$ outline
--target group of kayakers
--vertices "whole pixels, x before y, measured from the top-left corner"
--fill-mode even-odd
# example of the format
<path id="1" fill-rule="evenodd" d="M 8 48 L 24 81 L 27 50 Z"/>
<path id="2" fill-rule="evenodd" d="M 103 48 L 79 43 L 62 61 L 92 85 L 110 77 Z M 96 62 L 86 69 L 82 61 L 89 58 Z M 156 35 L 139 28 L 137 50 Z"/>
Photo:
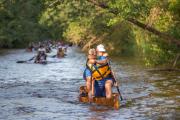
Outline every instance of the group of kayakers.
<path id="1" fill-rule="evenodd" d="M 57 44 L 53 41 L 51 40 L 45 40 L 45 41 L 34 43 L 36 42 L 30 42 L 26 50 L 29 52 L 36 51 L 38 50 L 40 46 L 43 46 L 45 48 L 46 52 L 47 53 L 51 52 L 51 49 L 55 47 L 54 46 Z"/>
<path id="2" fill-rule="evenodd" d="M 87 58 L 86 67 L 84 71 L 84 76 L 83 74 L 85 81 L 86 79 L 86 86 L 88 93 L 88 95 L 90 99 L 94 97 L 106 97 L 107 99 L 111 99 L 112 97 L 112 86 L 115 85 L 116 85 L 114 79 L 109 62 L 108 55 L 105 48 L 102 44 L 99 45 L 95 48 L 97 49 L 90 49 L 88 52 Z"/>
<path id="3" fill-rule="evenodd" d="M 66 44 L 62 41 L 54 42 L 56 41 L 47 40 L 49 41 L 45 41 L 36 43 L 30 43 L 27 49 L 29 52 L 36 51 L 37 51 L 37 55 L 33 58 L 36 58 L 34 59 L 34 63 L 41 63 L 43 64 L 47 62 L 47 53 L 53 52 L 52 51 L 52 49 L 56 49 L 57 51 L 56 55 L 55 55 L 52 57 L 62 58 L 66 55 L 67 49 L 69 45 L 70 44 Z"/>

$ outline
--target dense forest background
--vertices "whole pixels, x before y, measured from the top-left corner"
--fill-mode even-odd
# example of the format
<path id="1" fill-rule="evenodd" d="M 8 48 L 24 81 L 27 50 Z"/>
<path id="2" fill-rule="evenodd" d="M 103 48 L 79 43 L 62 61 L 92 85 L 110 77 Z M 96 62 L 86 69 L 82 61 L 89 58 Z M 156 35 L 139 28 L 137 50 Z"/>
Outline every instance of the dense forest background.
<path id="1" fill-rule="evenodd" d="M 151 65 L 172 64 L 178 59 L 180 51 L 180 0 L 0 0 L 0 48 L 17 48 L 27 46 L 31 42 L 41 41 L 50 39 L 53 40 L 62 40 L 70 42 L 80 46 L 84 50 L 99 43 L 105 44 L 111 55 L 120 56 L 137 56 L 141 58 L 147 66 Z"/>

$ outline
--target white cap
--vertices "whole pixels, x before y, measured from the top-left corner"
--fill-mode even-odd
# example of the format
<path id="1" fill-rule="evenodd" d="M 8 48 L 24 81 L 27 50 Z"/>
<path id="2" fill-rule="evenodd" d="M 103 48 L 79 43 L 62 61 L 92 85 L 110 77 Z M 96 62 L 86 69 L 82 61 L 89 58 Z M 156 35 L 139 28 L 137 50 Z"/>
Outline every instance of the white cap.
<path id="1" fill-rule="evenodd" d="M 106 51 L 103 45 L 101 44 L 96 47 L 97 49 L 97 51 L 104 52 Z"/>
<path id="2" fill-rule="evenodd" d="M 38 51 L 41 52 L 45 52 L 46 51 L 45 48 L 39 48 Z"/>

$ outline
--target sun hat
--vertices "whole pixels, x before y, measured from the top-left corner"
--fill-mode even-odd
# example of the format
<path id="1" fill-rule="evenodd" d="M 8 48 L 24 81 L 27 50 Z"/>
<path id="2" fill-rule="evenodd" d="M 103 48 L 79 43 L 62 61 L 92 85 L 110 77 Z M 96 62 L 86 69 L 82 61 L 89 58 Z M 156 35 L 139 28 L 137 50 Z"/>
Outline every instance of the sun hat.
<path id="1" fill-rule="evenodd" d="M 103 45 L 101 44 L 100 44 L 96 47 L 97 51 L 104 52 L 106 51 Z"/>

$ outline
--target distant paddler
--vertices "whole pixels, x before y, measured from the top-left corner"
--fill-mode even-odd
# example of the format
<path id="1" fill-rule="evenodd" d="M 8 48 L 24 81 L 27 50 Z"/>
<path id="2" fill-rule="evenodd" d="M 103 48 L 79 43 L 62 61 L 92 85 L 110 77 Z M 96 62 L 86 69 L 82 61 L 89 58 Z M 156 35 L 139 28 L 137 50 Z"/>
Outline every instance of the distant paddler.
<path id="1" fill-rule="evenodd" d="M 63 58 L 65 55 L 65 53 L 62 46 L 59 46 L 57 52 L 57 58 Z"/>
<path id="2" fill-rule="evenodd" d="M 39 50 L 38 48 L 38 53 L 34 62 L 34 63 L 38 63 L 43 64 L 47 62 L 46 59 L 47 55 L 46 54 L 46 49 L 42 46 L 44 45 L 40 45 Z"/>
<path id="3" fill-rule="evenodd" d="M 48 45 L 46 45 L 45 50 L 46 48 L 46 53 L 50 53 L 52 51 L 50 46 Z"/>

